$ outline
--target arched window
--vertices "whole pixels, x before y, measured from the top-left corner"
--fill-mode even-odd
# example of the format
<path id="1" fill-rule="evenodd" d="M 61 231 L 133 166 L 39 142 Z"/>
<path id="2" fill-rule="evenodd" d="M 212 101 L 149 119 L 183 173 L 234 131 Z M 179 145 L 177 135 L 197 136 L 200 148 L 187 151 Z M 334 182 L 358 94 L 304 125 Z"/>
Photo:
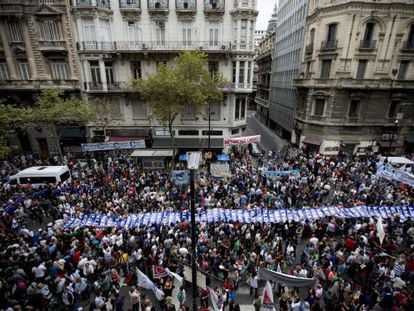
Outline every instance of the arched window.
<path id="1" fill-rule="evenodd" d="M 53 21 L 49 20 L 50 21 L 43 21 L 41 24 L 41 34 L 44 41 L 59 41 L 60 39 L 60 37 L 57 23 Z"/>
<path id="2" fill-rule="evenodd" d="M 414 23 L 410 25 L 408 34 L 407 38 L 405 42 L 404 48 L 407 49 L 414 50 Z"/>
<path id="3" fill-rule="evenodd" d="M 363 38 L 361 42 L 360 48 L 367 49 L 374 49 L 376 41 L 374 39 L 375 37 L 376 23 L 372 21 L 366 23 L 364 34 Z"/>

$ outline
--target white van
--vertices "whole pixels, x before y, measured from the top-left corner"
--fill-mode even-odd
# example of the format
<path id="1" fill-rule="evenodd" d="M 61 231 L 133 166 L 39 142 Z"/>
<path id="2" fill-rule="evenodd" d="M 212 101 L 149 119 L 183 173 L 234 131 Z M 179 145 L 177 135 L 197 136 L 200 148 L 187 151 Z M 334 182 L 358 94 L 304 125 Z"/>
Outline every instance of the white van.
<path id="1" fill-rule="evenodd" d="M 42 185 L 49 184 L 55 184 L 66 181 L 71 182 L 71 174 L 69 168 L 66 166 L 36 166 L 25 169 L 10 177 L 10 180 L 6 183 L 11 186 L 16 185 L 20 185 L 22 186 L 31 184 L 34 187 L 38 187 Z"/>

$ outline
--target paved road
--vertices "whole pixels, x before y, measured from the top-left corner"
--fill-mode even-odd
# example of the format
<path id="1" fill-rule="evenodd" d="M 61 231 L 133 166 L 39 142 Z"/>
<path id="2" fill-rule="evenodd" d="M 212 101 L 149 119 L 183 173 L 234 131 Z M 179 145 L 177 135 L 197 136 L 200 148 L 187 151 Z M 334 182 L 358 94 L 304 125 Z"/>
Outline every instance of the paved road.
<path id="1" fill-rule="evenodd" d="M 243 136 L 257 135 L 261 134 L 261 144 L 260 142 L 261 147 L 267 151 L 275 148 L 279 148 L 283 146 L 288 144 L 288 142 L 278 136 L 271 130 L 266 126 L 259 121 L 255 116 L 255 111 L 249 110 L 247 114 L 247 126 L 246 130 L 243 134 Z"/>

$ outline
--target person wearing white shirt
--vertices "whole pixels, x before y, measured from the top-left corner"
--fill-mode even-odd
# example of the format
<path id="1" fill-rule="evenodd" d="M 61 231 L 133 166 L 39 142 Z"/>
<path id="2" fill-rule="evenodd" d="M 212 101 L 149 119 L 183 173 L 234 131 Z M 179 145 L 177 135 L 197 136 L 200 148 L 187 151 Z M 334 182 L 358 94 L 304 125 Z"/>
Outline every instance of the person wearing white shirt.
<path id="1" fill-rule="evenodd" d="M 46 273 L 47 269 L 44 262 L 42 262 L 39 266 L 35 267 L 32 268 L 32 272 L 35 276 L 36 279 L 40 279 L 44 278 Z"/>

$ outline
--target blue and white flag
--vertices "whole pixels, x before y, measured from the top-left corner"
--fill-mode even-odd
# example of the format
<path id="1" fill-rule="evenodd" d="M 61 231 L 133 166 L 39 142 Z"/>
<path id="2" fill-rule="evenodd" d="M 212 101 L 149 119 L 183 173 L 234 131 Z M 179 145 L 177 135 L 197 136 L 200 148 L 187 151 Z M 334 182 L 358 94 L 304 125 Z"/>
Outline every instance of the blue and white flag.
<path id="1" fill-rule="evenodd" d="M 152 290 L 157 299 L 160 301 L 164 298 L 164 292 L 155 286 L 155 284 L 150 280 L 148 276 L 146 276 L 143 272 L 138 269 L 137 270 L 138 286 L 139 286 L 146 289 Z"/>

